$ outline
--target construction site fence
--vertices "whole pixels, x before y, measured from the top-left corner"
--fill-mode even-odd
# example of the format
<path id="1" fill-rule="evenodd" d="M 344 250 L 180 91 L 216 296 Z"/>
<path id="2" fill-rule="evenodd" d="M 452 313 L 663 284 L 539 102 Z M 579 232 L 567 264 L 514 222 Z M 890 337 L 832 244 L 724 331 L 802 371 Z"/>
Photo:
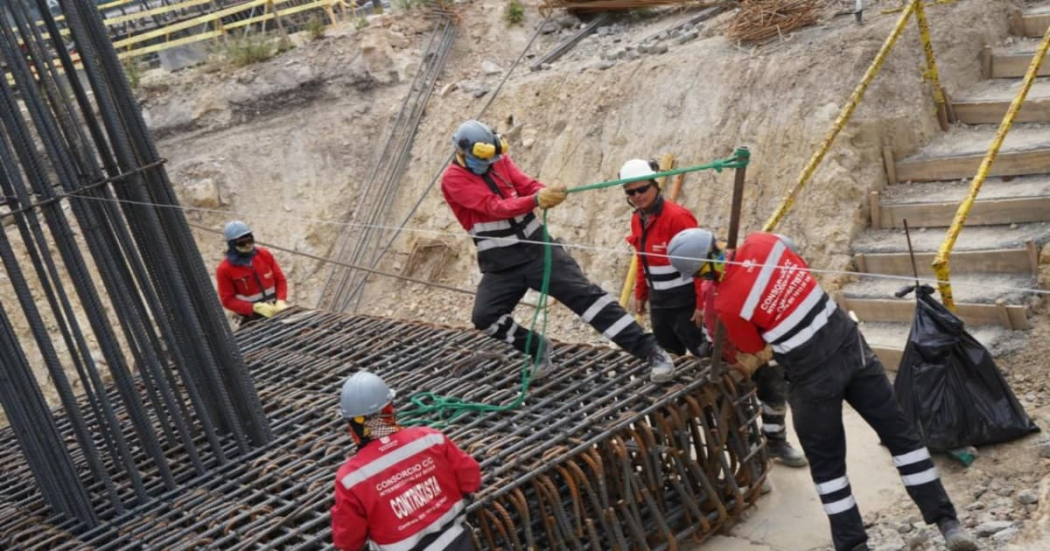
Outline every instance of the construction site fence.
<path id="1" fill-rule="evenodd" d="M 217 0 L 188 0 L 161 4 L 147 9 L 129 11 L 124 8 L 133 6 L 132 0 L 119 0 L 97 6 L 120 59 L 125 60 L 155 54 L 170 49 L 217 39 L 238 31 L 246 33 L 255 26 L 265 29 L 267 25 L 286 32 L 301 30 L 311 19 L 318 19 L 328 26 L 375 12 L 370 1 L 359 7 L 351 1 L 338 0 L 255 0 L 232 2 Z M 64 21 L 64 15 L 59 14 L 54 18 L 59 22 Z M 69 34 L 69 28 L 59 30 L 64 37 Z M 48 33 L 42 33 L 45 39 L 49 38 Z M 115 15 L 114 10 L 125 10 Z"/>

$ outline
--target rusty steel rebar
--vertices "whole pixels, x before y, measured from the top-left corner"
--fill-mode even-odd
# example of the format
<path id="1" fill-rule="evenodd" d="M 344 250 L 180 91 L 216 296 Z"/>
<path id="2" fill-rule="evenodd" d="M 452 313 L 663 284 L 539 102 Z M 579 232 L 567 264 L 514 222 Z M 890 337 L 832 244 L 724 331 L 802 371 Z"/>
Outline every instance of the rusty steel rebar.
<path id="1" fill-rule="evenodd" d="M 558 369 L 534 387 L 521 409 L 497 414 L 469 414 L 451 424 L 445 432 L 483 465 L 483 485 L 467 509 L 478 549 L 674 549 L 687 540 L 703 541 L 757 500 L 770 463 L 756 423 L 759 412 L 753 389 L 740 390 L 728 376 L 709 383 L 707 360 L 679 360 L 682 375 L 672 386 L 648 383 L 647 366 L 625 353 L 605 347 L 560 343 L 553 354 Z M 513 401 L 522 360 L 512 349 L 477 332 L 402 321 L 293 309 L 270 320 L 247 325 L 236 335 L 274 433 L 272 445 L 237 456 L 236 442 L 227 435 L 222 442 L 234 460 L 223 463 L 205 456 L 206 473 L 201 476 L 176 448 L 165 451 L 179 489 L 165 491 L 156 471 L 144 469 L 147 492 L 161 491 L 148 505 L 119 512 L 105 505 L 98 485 L 88 488 L 104 520 L 91 530 L 53 514 L 34 489 L 30 471 L 8 437 L 0 441 L 0 547 L 45 550 L 88 546 L 103 551 L 138 547 L 236 549 L 323 549 L 331 547 L 330 518 L 334 473 L 354 450 L 336 410 L 338 388 L 347 375 L 363 368 L 380 374 L 404 398 L 424 389 L 494 403 Z M 146 466 L 151 459 L 141 450 L 135 450 L 134 463 Z M 116 488 L 121 495 L 133 495 L 125 482 Z M 58 427 L 69 438 L 71 427 L 65 422 Z"/>

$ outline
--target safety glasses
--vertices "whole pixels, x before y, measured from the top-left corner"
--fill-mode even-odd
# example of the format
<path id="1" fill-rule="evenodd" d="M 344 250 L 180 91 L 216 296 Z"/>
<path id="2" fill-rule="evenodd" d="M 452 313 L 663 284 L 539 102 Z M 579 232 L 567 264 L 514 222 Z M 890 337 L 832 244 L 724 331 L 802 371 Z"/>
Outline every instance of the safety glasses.
<path id="1" fill-rule="evenodd" d="M 631 189 L 624 188 L 624 191 L 627 196 L 631 196 L 638 195 L 642 194 L 648 191 L 653 185 L 651 182 L 643 186 Z"/>
<path id="2" fill-rule="evenodd" d="M 253 236 L 249 234 L 249 235 L 240 238 L 234 241 L 234 246 L 244 246 L 251 245 L 255 242 Z"/>

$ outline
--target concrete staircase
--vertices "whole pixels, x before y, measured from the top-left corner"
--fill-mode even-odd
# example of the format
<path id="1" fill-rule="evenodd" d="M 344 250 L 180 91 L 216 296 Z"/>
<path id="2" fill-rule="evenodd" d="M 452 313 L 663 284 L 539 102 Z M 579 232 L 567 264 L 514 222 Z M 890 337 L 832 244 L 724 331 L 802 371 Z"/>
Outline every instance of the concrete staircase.
<path id="1" fill-rule="evenodd" d="M 856 272 L 912 276 L 912 268 L 903 231 L 903 219 L 908 221 L 920 277 L 933 278 L 931 262 L 1001 120 L 1018 89 L 1038 42 L 1050 23 L 1050 6 L 1013 15 L 1010 27 L 1019 38 L 1005 48 L 985 48 L 982 58 L 984 80 L 949 99 L 955 123 L 915 156 L 895 160 L 889 147 L 884 150 L 889 186 L 870 196 L 871 226 L 852 242 Z M 970 332 L 996 355 L 1024 346 L 1029 309 L 1037 298 L 1018 289 L 1036 287 L 1039 247 L 1050 240 L 1050 119 L 1050 79 L 1037 80 L 998 157 L 957 242 L 950 263 L 957 312 L 966 323 Z M 897 300 L 892 294 L 908 282 L 861 277 L 837 293 L 840 306 L 855 313 L 870 344 L 891 372 L 897 369 L 914 314 L 914 296 Z M 1039 75 L 1050 75 L 1050 63 L 1044 63 Z"/>

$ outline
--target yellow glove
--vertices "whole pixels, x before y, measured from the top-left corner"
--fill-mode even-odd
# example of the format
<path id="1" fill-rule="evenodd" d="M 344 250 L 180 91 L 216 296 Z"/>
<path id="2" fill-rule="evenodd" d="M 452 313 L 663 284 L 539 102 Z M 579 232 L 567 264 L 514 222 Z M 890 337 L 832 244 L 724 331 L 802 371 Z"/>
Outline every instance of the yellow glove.
<path id="1" fill-rule="evenodd" d="M 277 300 L 273 306 L 273 310 L 274 314 L 279 313 L 287 309 L 289 306 L 285 301 L 281 300 Z"/>
<path id="2" fill-rule="evenodd" d="M 265 302 L 262 302 L 253 304 L 253 311 L 258 314 L 266 318 L 269 318 L 276 314 L 275 305 Z"/>
<path id="3" fill-rule="evenodd" d="M 744 372 L 749 376 L 755 372 L 758 368 L 769 361 L 772 357 L 772 351 L 768 344 L 764 349 L 754 354 L 738 353 L 737 356 L 736 368 Z"/>
<path id="4" fill-rule="evenodd" d="M 566 199 L 567 195 L 567 188 L 562 184 L 555 184 L 539 191 L 536 195 L 536 202 L 538 206 L 544 209 L 552 208 L 558 205 Z"/>

